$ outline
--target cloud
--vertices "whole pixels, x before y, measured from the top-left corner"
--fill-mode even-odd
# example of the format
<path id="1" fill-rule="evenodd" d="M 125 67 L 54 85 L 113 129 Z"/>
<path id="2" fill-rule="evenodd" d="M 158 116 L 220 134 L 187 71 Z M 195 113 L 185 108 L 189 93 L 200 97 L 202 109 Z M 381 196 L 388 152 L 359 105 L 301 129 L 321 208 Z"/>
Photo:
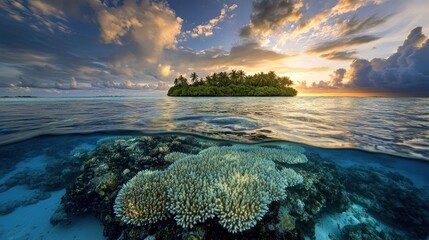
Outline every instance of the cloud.
<path id="1" fill-rule="evenodd" d="M 330 75 L 331 79 L 328 81 L 324 81 L 322 80 L 318 82 L 314 82 L 309 86 L 307 85 L 307 81 L 302 81 L 298 83 L 298 88 L 301 89 L 306 89 L 329 90 L 333 90 L 342 88 L 344 85 L 343 80 L 345 76 L 346 72 L 346 69 L 341 68 L 336 70 L 335 70 L 333 74 Z"/>
<path id="2" fill-rule="evenodd" d="M 72 32 L 59 34 L 48 31 L 37 31 L 24 20 L 20 21 L 13 19 L 8 15 L 0 15 L 0 35 L 5 36 L 0 39 L 0 67 L 3 71 L 0 87 L 15 89 L 26 89 L 57 90 L 65 92 L 65 90 L 122 89 L 140 90 L 151 89 L 164 90 L 169 87 L 168 82 L 177 74 L 190 72 L 192 68 L 204 74 L 231 68 L 248 68 L 264 66 L 268 62 L 281 66 L 281 61 L 289 56 L 262 47 L 257 43 L 252 42 L 236 45 L 227 51 L 222 48 L 212 48 L 201 51 L 196 51 L 176 46 L 182 22 L 164 1 L 130 0 L 116 2 L 92 0 L 84 1 L 46 0 L 41 4 L 33 6 L 33 10 L 26 4 L 19 6 L 20 1 L 16 2 L 16 14 L 25 14 L 17 8 L 23 8 L 31 14 L 35 11 L 43 17 L 54 18 L 60 17 L 65 19 Z M 238 5 L 225 6 L 218 17 L 209 21 L 214 29 L 228 17 L 228 12 L 234 11 Z"/>
<path id="3" fill-rule="evenodd" d="M 76 78 L 72 76 L 68 82 L 64 80 L 65 81 L 58 79 L 55 81 L 43 81 L 39 79 L 35 78 L 25 78 L 21 76 L 20 78 L 19 76 L 19 81 L 16 83 L 12 83 L 7 86 L 8 87 L 16 89 L 31 89 L 35 88 L 40 89 L 49 89 L 68 90 L 89 89 L 92 87 L 91 84 L 87 83 L 82 83 L 78 82 Z"/>
<path id="4" fill-rule="evenodd" d="M 171 72 L 171 66 L 169 65 L 163 64 L 159 64 L 158 67 L 159 72 L 160 76 L 165 77 L 169 77 Z"/>
<path id="5" fill-rule="evenodd" d="M 162 81 L 161 81 L 157 83 L 156 86 L 155 90 L 168 90 L 172 85 L 166 83 Z"/>
<path id="6" fill-rule="evenodd" d="M 330 85 L 334 87 L 342 87 L 343 85 L 343 81 L 346 71 L 346 69 L 341 68 L 334 71 L 334 72 L 331 76 L 331 80 Z"/>
<path id="7" fill-rule="evenodd" d="M 254 66 L 261 64 L 265 64 L 268 61 L 274 61 L 283 59 L 287 57 L 287 55 L 278 53 L 274 51 L 262 48 L 258 43 L 253 42 L 249 43 L 232 47 L 229 54 L 216 58 L 216 62 L 220 63 L 224 62 L 229 65 Z"/>
<path id="8" fill-rule="evenodd" d="M 162 81 L 160 81 L 156 84 L 152 83 L 137 83 L 130 80 L 128 80 L 124 82 L 106 81 L 97 83 L 93 83 L 91 87 L 94 88 L 100 88 L 105 89 L 103 88 L 115 89 L 136 90 L 167 90 L 172 86 Z"/>
<path id="9" fill-rule="evenodd" d="M 376 6 L 382 4 L 383 0 L 340 0 L 324 2 L 325 3 L 300 0 L 262 0 L 253 2 L 253 7 L 249 23 L 241 28 L 239 33 L 241 38 L 257 42 L 267 41 L 276 36 L 276 47 L 284 45 L 289 41 L 298 42 L 307 41 L 310 45 L 308 53 L 324 53 L 324 57 L 333 60 L 341 60 L 350 59 L 354 56 L 344 53 L 351 52 L 343 50 L 348 47 L 366 43 L 379 39 L 379 37 L 368 34 L 362 34 L 370 29 L 385 23 L 392 15 L 379 17 L 374 15 L 359 18 L 356 11 L 366 6 L 372 5 Z M 323 39 L 324 43 L 314 44 L 314 39 Z M 337 54 L 328 54 L 328 52 L 337 52 Z"/>
<path id="10" fill-rule="evenodd" d="M 332 41 L 324 42 L 315 45 L 310 49 L 306 52 L 311 53 L 322 53 L 334 50 L 343 49 L 352 46 L 359 45 L 371 42 L 380 39 L 380 37 L 377 37 L 369 35 L 365 35 L 361 36 L 347 38 L 343 38 Z"/>
<path id="11" fill-rule="evenodd" d="M 257 42 L 250 42 L 232 47 L 230 51 L 226 51 L 222 48 L 213 48 L 198 52 L 193 51 L 192 49 L 182 48 L 170 51 L 165 57 L 164 61 L 174 63 L 174 67 L 176 71 L 182 73 L 192 71 L 189 69 L 199 69 L 201 75 L 216 71 L 226 70 L 234 68 L 247 69 L 262 66 L 266 66 L 267 62 L 274 64 L 279 64 L 278 62 L 289 57 L 288 55 L 283 54 L 261 47 Z"/>
<path id="12" fill-rule="evenodd" d="M 35 0 L 29 1 L 17 0 L 12 1 L 0 1 L 0 8 L 4 11 L 13 19 L 17 21 L 24 22 L 30 26 L 37 31 L 43 31 L 47 30 L 52 33 L 58 31 L 66 33 L 70 33 L 70 29 L 67 25 L 68 20 L 65 15 L 63 11 L 48 3 L 49 2 Z"/>
<path id="13" fill-rule="evenodd" d="M 422 32 L 422 27 L 417 27 L 410 32 L 402 46 L 399 47 L 395 53 L 386 59 L 379 58 L 375 58 L 371 60 L 361 59 L 354 60 L 345 74 L 334 74 L 330 82 L 322 81 L 315 83 L 306 89 L 324 89 L 330 88 L 346 90 L 395 94 L 407 96 L 429 96 L 429 40 Z M 306 88 L 306 84 L 302 84 L 301 87 Z M 347 77 L 348 81 L 345 81 Z"/>
<path id="14" fill-rule="evenodd" d="M 339 0 L 337 4 L 336 4 L 334 8 L 332 8 L 332 12 L 336 14 L 341 14 L 350 12 L 355 11 L 360 8 L 367 5 L 372 4 L 380 5 L 383 1 L 384 0 Z"/>
<path id="15" fill-rule="evenodd" d="M 371 16 L 360 19 L 358 19 L 357 15 L 353 15 L 350 19 L 339 19 L 336 23 L 334 27 L 337 31 L 337 35 L 342 36 L 348 36 L 363 32 L 380 25 L 384 23 L 394 15 L 391 14 L 383 17 Z"/>
<path id="16" fill-rule="evenodd" d="M 327 31 L 329 35 L 335 36 L 335 40 L 320 43 L 313 45 L 306 53 L 325 53 L 319 56 L 332 60 L 346 60 L 355 59 L 356 51 L 352 51 L 342 50 L 349 47 L 368 43 L 379 39 L 381 38 L 371 35 L 360 35 L 360 34 L 384 23 L 392 16 L 392 14 L 382 17 L 378 17 L 374 15 L 368 17 L 360 18 L 359 19 L 356 14 L 349 18 L 340 18 L 331 26 L 326 26 L 320 31 Z M 355 8 L 350 6 L 350 8 L 345 8 L 340 11 L 346 11 Z"/>
<path id="17" fill-rule="evenodd" d="M 64 14 L 61 10 L 57 9 L 54 7 L 45 2 L 41 1 L 29 1 L 28 4 L 29 7 L 33 12 L 38 13 L 49 16 L 54 16 L 60 19 L 64 19 Z M 17 6 L 19 9 L 24 10 L 22 3 L 16 2 L 15 1 L 14 6 Z"/>
<path id="18" fill-rule="evenodd" d="M 384 1 L 380 0 L 340 0 L 332 7 L 326 4 L 326 8 L 312 16 L 306 18 L 301 21 L 295 30 L 295 34 L 303 34 L 308 32 L 312 30 L 321 30 L 323 26 L 330 22 L 330 20 L 342 15 L 352 12 L 354 12 L 363 7 L 371 4 L 375 5 L 379 5 Z M 332 29 L 335 31 L 335 28 Z"/>
<path id="19" fill-rule="evenodd" d="M 105 9 L 98 13 L 98 20 L 100 24 L 101 28 L 101 38 L 104 43 L 114 43 L 122 45 L 121 37 L 128 33 L 133 27 L 137 28 L 143 26 L 141 22 L 134 17 L 122 19 L 122 16 L 120 16 L 120 13 L 114 14 L 116 13 L 111 13 Z M 134 12 L 130 14 L 135 14 Z"/>
<path id="20" fill-rule="evenodd" d="M 129 51 L 120 58 L 123 63 L 128 58 L 132 61 L 136 59 L 145 61 L 145 62 L 154 64 L 165 48 L 171 48 L 175 46 L 176 38 L 180 33 L 183 19 L 175 16 L 174 11 L 170 9 L 165 2 L 152 2 L 148 0 L 138 1 L 133 1 L 129 0 L 124 2 L 120 7 L 110 8 L 103 5 L 101 9 L 97 13 L 97 17 L 101 32 L 101 39 L 106 43 L 115 43 L 120 45 L 124 45 L 123 41 L 127 41 L 127 45 L 133 50 Z"/>
<path id="21" fill-rule="evenodd" d="M 302 15 L 301 9 L 303 6 L 303 0 L 263 0 L 261 1 L 254 1 L 252 10 L 250 23 L 242 28 L 240 31 L 240 36 L 246 38 L 259 34 L 266 36 L 271 33 L 278 30 L 285 25 L 291 22 L 296 22 L 301 19 Z"/>
<path id="22" fill-rule="evenodd" d="M 0 1 L 0 69 L 7 68 L 9 72 L 14 73 L 1 78 L 0 87 L 53 89 L 68 90 L 107 87 L 126 89 L 160 89 L 166 86 L 156 84 L 161 80 L 169 76 L 169 67 L 165 64 L 160 62 L 165 49 L 176 49 L 177 37 L 181 31 L 182 21 L 168 5 L 165 1 L 135 0 L 113 1 L 85 0 L 77 0 L 73 1 L 63 0 L 25 1 Z M 163 66 L 158 69 L 159 63 Z M 228 7 L 233 10 L 235 6 Z"/>
<path id="23" fill-rule="evenodd" d="M 181 41 L 186 41 L 189 37 L 194 38 L 202 36 L 208 37 L 214 35 L 213 31 L 217 26 L 220 22 L 224 21 L 227 16 L 227 14 L 235 10 L 238 6 L 237 4 L 234 4 L 230 6 L 224 4 L 222 9 L 220 11 L 220 15 L 208 21 L 208 23 L 199 25 L 194 28 L 191 30 L 186 31 L 181 34 Z"/>
<path id="24" fill-rule="evenodd" d="M 82 83 L 77 81 L 76 78 L 72 77 L 69 82 L 61 81 L 53 82 L 49 82 L 41 81 L 38 79 L 28 79 L 21 77 L 17 83 L 11 84 L 3 87 L 14 89 L 34 89 L 57 90 L 80 90 L 103 89 L 114 89 L 137 90 L 167 90 L 172 86 L 162 81 L 155 83 L 144 83 L 134 82 L 130 80 L 120 81 L 110 80 L 100 81 L 88 83 Z"/>
<path id="25" fill-rule="evenodd" d="M 332 60 L 348 61 L 349 60 L 355 59 L 357 58 L 355 54 L 356 54 L 356 51 L 334 51 L 332 52 L 327 53 L 320 55 L 320 56 L 327 59 Z"/>

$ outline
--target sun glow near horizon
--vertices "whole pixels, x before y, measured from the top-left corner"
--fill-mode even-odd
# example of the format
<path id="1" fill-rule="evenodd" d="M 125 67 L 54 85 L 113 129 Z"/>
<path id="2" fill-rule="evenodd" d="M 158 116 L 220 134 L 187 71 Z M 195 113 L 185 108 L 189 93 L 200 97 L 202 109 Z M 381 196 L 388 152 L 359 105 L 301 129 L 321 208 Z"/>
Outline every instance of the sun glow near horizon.
<path id="1" fill-rule="evenodd" d="M 337 0 L 327 3 L 316 1 L 292 0 L 285 4 L 283 0 L 265 0 L 249 1 L 245 0 L 205 1 L 191 0 L 187 2 L 142 0 L 108 1 L 94 1 L 84 4 L 80 1 L 53 0 L 33 1 L 15 0 L 0 3 L 0 46 L 0 95 L 32 95 L 68 96 L 79 94 L 89 95 L 94 92 L 123 92 L 128 91 L 128 95 L 136 95 L 135 91 L 167 90 L 173 83 L 174 78 L 182 74 L 194 71 L 203 76 L 216 72 L 242 69 L 248 73 L 275 71 L 280 76 L 288 76 L 303 90 L 302 94 L 339 95 L 365 91 L 389 95 L 429 96 L 429 75 L 425 69 L 429 69 L 429 45 L 425 32 L 429 27 L 425 14 L 429 9 L 429 3 L 425 0 L 355 1 Z"/>

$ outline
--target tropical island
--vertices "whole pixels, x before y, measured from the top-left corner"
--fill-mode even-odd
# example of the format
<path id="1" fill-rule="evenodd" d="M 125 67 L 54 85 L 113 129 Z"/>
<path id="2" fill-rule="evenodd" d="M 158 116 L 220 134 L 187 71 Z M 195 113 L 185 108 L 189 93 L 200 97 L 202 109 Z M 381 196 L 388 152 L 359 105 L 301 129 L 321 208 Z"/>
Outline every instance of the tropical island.
<path id="1" fill-rule="evenodd" d="M 226 72 L 214 73 L 205 77 L 205 79 L 199 77 L 196 72 L 190 73 L 190 79 L 191 83 L 188 83 L 188 79 L 181 75 L 174 80 L 174 86 L 170 88 L 167 95 L 170 96 L 297 96 L 297 90 L 291 87 L 290 87 L 294 82 L 288 77 L 281 77 L 276 75 L 275 72 L 271 71 L 267 73 L 257 73 L 253 75 L 247 75 L 241 70 L 232 70 L 230 73 Z"/>

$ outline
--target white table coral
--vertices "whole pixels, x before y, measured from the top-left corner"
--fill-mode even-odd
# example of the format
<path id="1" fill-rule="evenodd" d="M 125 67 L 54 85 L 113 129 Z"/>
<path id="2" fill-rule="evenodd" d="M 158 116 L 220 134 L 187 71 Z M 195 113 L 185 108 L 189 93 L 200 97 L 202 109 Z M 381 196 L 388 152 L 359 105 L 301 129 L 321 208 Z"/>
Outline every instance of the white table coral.
<path id="1" fill-rule="evenodd" d="M 208 219 L 217 217 L 221 225 L 232 233 L 241 232 L 252 228 L 267 213 L 270 202 L 281 200 L 286 198 L 285 188 L 301 183 L 304 178 L 290 168 L 277 169 L 274 161 L 292 164 L 306 162 L 307 158 L 299 151 L 293 151 L 293 148 L 274 148 L 246 145 L 235 145 L 230 147 L 211 147 L 202 151 L 196 155 L 192 155 L 176 153 L 169 156 L 175 162 L 162 172 L 143 171 L 130 180 L 121 190 L 116 199 L 114 209 L 117 216 L 127 223 L 139 225 L 155 222 L 167 218 L 167 210 L 171 213 L 178 224 L 186 228 L 191 227 Z"/>

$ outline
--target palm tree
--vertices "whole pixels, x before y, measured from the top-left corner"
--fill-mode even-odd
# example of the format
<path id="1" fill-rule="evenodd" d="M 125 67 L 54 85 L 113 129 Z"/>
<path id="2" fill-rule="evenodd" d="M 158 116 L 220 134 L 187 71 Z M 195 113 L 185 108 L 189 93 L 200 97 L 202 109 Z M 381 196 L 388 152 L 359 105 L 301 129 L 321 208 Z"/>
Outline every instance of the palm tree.
<path id="1" fill-rule="evenodd" d="M 182 76 L 184 75 L 180 75 L 178 79 L 179 84 L 182 85 L 188 85 L 187 79 L 184 77 Z"/>
<path id="2" fill-rule="evenodd" d="M 218 74 L 216 73 L 214 73 L 207 78 L 208 84 L 209 85 L 214 86 L 218 85 Z"/>
<path id="3" fill-rule="evenodd" d="M 218 86 L 222 87 L 229 86 L 230 84 L 230 80 L 229 76 L 227 72 L 221 72 L 217 74 L 218 78 L 218 84 L 219 84 Z"/>
<path id="4" fill-rule="evenodd" d="M 204 85 L 205 83 L 204 84 L 204 80 L 201 76 L 198 82 L 199 85 Z"/>
<path id="5" fill-rule="evenodd" d="M 283 86 L 289 86 L 293 84 L 293 82 L 289 77 L 285 76 L 286 77 L 279 77 L 279 79 L 278 80 L 280 85 Z"/>
<path id="6" fill-rule="evenodd" d="M 238 78 L 240 83 L 242 83 L 245 77 L 246 76 L 244 71 L 242 70 L 238 70 L 237 72 Z"/>
<path id="7" fill-rule="evenodd" d="M 231 70 L 231 72 L 229 74 L 230 79 L 233 85 L 234 83 L 234 85 L 238 84 L 238 74 L 236 70 Z"/>
<path id="8" fill-rule="evenodd" d="M 196 72 L 192 72 L 194 73 L 190 73 L 192 74 L 190 75 L 192 83 L 195 83 L 198 79 L 199 76 L 198 76 Z"/>

